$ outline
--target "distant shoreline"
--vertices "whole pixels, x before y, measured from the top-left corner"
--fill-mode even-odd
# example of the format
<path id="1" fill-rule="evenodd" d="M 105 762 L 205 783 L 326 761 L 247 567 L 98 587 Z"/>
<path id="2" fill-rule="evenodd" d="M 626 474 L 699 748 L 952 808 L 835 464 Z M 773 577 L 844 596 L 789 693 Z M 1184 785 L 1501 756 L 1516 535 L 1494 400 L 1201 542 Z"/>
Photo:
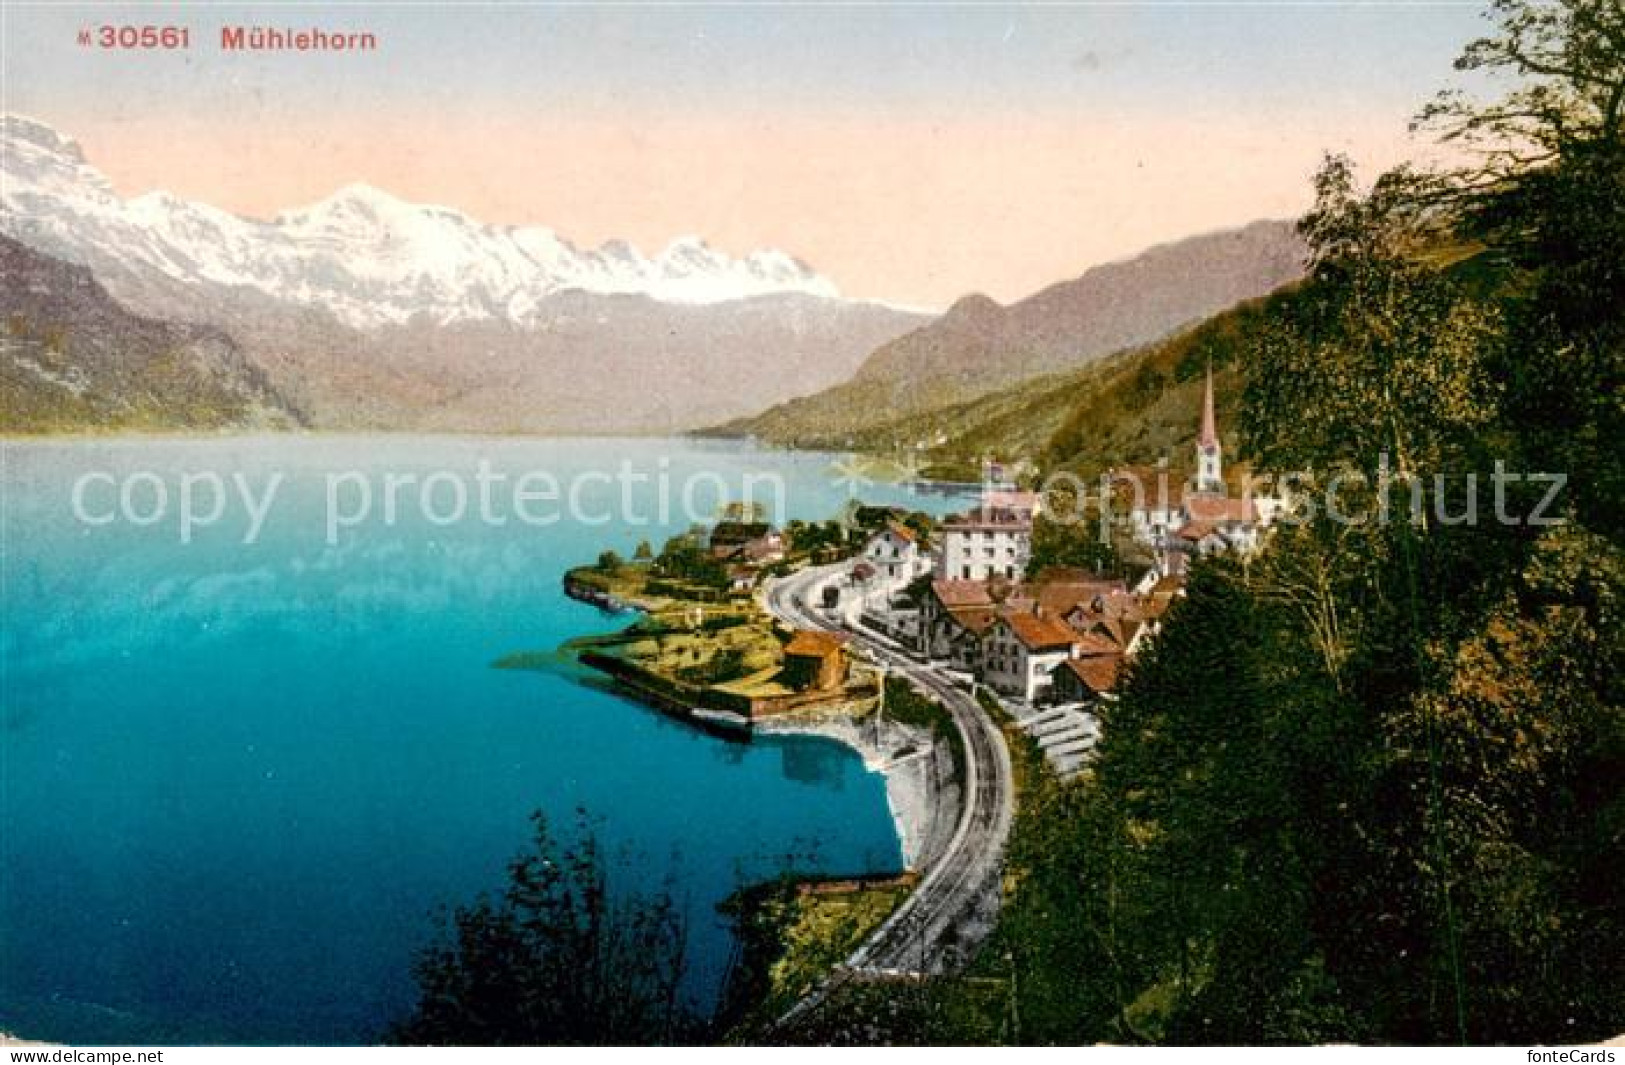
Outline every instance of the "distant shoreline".
<path id="1" fill-rule="evenodd" d="M 113 428 L 84 428 L 35 432 L 8 430 L 0 431 L 0 443 L 127 439 L 152 440 L 217 440 L 318 438 L 327 439 L 350 437 L 431 437 L 519 440 L 559 440 L 563 439 L 632 440 L 677 439 L 700 441 L 720 441 L 749 442 L 747 437 L 727 438 L 712 437 L 695 430 L 651 431 L 628 430 L 608 431 L 508 431 L 440 429 L 429 430 L 372 428 L 307 428 L 279 429 L 267 427 L 245 427 L 225 429 L 147 429 L 117 427 Z M 774 450 L 801 450 L 775 447 Z"/>

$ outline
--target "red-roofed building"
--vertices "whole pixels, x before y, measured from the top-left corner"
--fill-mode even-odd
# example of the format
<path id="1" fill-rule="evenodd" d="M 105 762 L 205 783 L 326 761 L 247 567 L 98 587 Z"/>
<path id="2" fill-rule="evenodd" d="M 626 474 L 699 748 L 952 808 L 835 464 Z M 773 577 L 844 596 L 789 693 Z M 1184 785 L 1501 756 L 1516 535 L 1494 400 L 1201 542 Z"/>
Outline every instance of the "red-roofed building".
<path id="1" fill-rule="evenodd" d="M 1066 614 L 1064 619 L 1069 626 L 1082 635 L 1106 642 L 1118 653 L 1127 654 L 1136 651 L 1145 628 L 1146 618 L 1143 605 L 1137 597 L 1124 591 L 1101 596 L 1087 603 L 1081 603 Z"/>
<path id="2" fill-rule="evenodd" d="M 927 594 L 922 598 L 920 611 L 919 650 L 929 658 L 951 658 L 953 651 L 953 641 L 965 626 L 962 615 L 966 609 L 992 609 L 995 605 L 986 581 L 952 580 L 937 579 L 933 581 Z"/>
<path id="3" fill-rule="evenodd" d="M 947 608 L 966 606 L 991 605 L 994 601 L 993 590 L 986 581 L 981 581 L 950 579 L 937 579 L 931 583 L 931 595 Z"/>
<path id="4" fill-rule="evenodd" d="M 1115 656 L 1123 653 L 1123 648 L 1119 641 L 1108 636 L 1102 631 L 1093 629 L 1089 631 L 1074 631 L 1074 644 L 1075 654 L 1080 657 Z"/>
<path id="5" fill-rule="evenodd" d="M 1056 667 L 1070 659 L 1108 659 L 1119 662 L 1136 652 L 1143 640 L 1156 631 L 1158 619 L 1182 586 L 1180 581 L 1145 581 L 1146 595 L 1129 591 L 1124 580 L 1097 578 L 1081 570 L 1046 570 L 1047 580 L 1027 584 L 999 581 L 934 580 L 922 602 L 919 646 L 931 659 L 946 660 L 955 669 L 968 672 L 999 693 L 1032 702 L 1049 698 L 1057 678 Z M 1090 677 L 1097 682 L 1106 676 L 1105 666 L 1091 666 Z"/>
<path id="6" fill-rule="evenodd" d="M 1005 610 L 984 637 L 982 643 L 982 679 L 996 691 L 1032 702 L 1048 693 L 1053 681 L 1053 669 L 1073 655 L 1078 634 L 1058 619 L 1045 613 Z"/>
<path id="7" fill-rule="evenodd" d="M 765 566 L 782 560 L 786 555 L 783 534 L 766 523 L 730 522 L 719 523 L 713 530 L 710 537 L 710 550 L 712 555 L 719 560 L 757 566 Z"/>
<path id="8" fill-rule="evenodd" d="M 1215 525 L 1250 524 L 1257 520 L 1256 511 L 1251 498 L 1231 498 L 1227 496 L 1201 493 L 1187 496 L 1184 502 L 1185 513 L 1190 521 L 1207 522 Z"/>
<path id="9" fill-rule="evenodd" d="M 997 621 L 1002 608 L 995 606 L 957 608 L 952 614 L 953 626 L 947 639 L 945 655 L 952 669 L 981 676 L 984 666 L 984 639 Z"/>
<path id="10" fill-rule="evenodd" d="M 1184 595 L 1184 577 L 1177 575 L 1160 577 L 1139 596 L 1141 610 L 1148 623 L 1159 626 L 1162 617 L 1171 607 L 1176 599 Z"/>
<path id="11" fill-rule="evenodd" d="M 1114 696 L 1125 660 L 1122 655 L 1104 655 L 1069 659 L 1055 667 L 1052 680 L 1053 693 L 1058 701 L 1071 703 L 1091 703 Z"/>
<path id="12" fill-rule="evenodd" d="M 1171 545 L 1187 554 L 1205 556 L 1219 553 L 1228 550 L 1233 544 L 1222 528 L 1210 522 L 1200 521 L 1189 521 L 1172 534 Z"/>
<path id="13" fill-rule="evenodd" d="M 783 650 L 784 659 L 783 678 L 788 685 L 799 690 L 834 690 L 846 680 L 847 666 L 844 650 L 847 640 L 845 635 L 817 630 L 797 630 Z"/>
<path id="14" fill-rule="evenodd" d="M 1045 612 L 1055 617 L 1062 617 L 1077 606 L 1128 595 L 1128 588 L 1123 580 L 1094 579 L 1072 580 L 1045 580 L 1034 584 L 1031 597 Z"/>

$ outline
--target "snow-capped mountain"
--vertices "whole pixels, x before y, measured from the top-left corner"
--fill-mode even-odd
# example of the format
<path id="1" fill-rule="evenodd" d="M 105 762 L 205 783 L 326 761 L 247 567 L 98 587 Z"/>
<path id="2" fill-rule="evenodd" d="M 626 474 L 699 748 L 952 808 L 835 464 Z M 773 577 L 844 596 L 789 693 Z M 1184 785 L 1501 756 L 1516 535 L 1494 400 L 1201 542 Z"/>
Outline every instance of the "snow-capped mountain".
<path id="1" fill-rule="evenodd" d="M 735 259 L 688 237 L 650 258 L 621 241 L 581 250 L 548 229 L 489 225 L 447 208 L 409 204 L 375 188 L 354 184 L 309 207 L 256 221 L 160 192 L 123 200 L 70 138 L 35 120 L 0 115 L 0 233 L 47 259 L 37 277 L 86 278 L 133 315 L 226 338 L 288 408 L 315 428 L 574 432 L 675 431 L 736 417 L 845 380 L 876 347 L 922 324 L 924 316 L 872 303 L 841 299 L 830 282 L 787 254 L 770 250 Z M 123 379 L 94 372 L 120 362 L 117 344 L 103 352 L 106 322 L 75 313 L 66 321 L 33 323 L 64 335 L 68 368 L 90 382 Z M 43 390 L 36 408 L 54 410 L 66 403 L 16 352 L 0 351 L 0 375 L 24 375 Z M 20 276 L 5 276 L 0 287 L 19 307 L 41 307 Z M 0 422 L 33 413 L 8 409 L 19 390 L 0 394 Z M 99 303 L 58 299 L 51 307 L 73 310 Z M 98 397 L 113 411 L 124 394 Z"/>
<path id="2" fill-rule="evenodd" d="M 704 305 L 780 293 L 839 298 L 834 284 L 785 252 L 767 250 L 734 259 L 695 237 L 682 238 L 651 258 L 621 240 L 582 250 L 549 229 L 486 224 L 450 208 L 407 203 L 381 190 L 356 183 L 319 202 L 263 221 L 243 218 L 216 208 L 158 192 L 123 200 L 72 139 L 41 122 L 15 115 L 0 116 L 0 231 L 57 258 L 89 267 L 117 298 L 147 311 L 185 316 L 198 313 L 199 293 L 255 297 L 327 311 L 346 326 L 367 330 L 419 320 L 437 324 L 489 321 L 528 327 L 546 322 L 538 307 L 550 296 L 571 291 L 602 295 L 639 294 L 665 303 Z"/>

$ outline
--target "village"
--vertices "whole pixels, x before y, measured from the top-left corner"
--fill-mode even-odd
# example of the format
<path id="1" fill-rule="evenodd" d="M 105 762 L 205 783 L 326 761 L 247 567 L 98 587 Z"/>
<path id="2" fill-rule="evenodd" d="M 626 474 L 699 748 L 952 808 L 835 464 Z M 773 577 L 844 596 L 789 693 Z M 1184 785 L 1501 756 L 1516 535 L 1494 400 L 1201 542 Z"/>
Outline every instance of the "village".
<path id="1" fill-rule="evenodd" d="M 1138 486 L 1126 510 L 1133 541 L 1151 561 L 1135 578 L 1106 576 L 1073 567 L 1047 566 L 1032 572 L 1034 529 L 1043 516 L 1044 496 L 1007 485 L 988 486 L 975 507 L 939 522 L 929 543 L 909 527 L 892 520 L 868 538 L 844 580 L 824 585 L 824 606 L 850 627 L 883 636 L 962 684 L 987 689 L 1038 743 L 1061 776 L 1077 773 L 1097 738 L 1102 707 L 1113 699 L 1125 666 L 1159 629 L 1164 615 L 1182 594 L 1192 558 L 1226 552 L 1251 555 L 1282 508 L 1281 500 L 1227 494 L 1211 376 L 1208 376 L 1190 483 L 1146 486 L 1152 475 L 1142 471 L 1131 475 Z"/>
<path id="2" fill-rule="evenodd" d="M 1283 507 L 1277 499 L 1228 494 L 1210 374 L 1205 390 L 1191 476 L 1186 483 L 1137 489 L 1124 510 L 1128 535 L 1147 564 L 1127 576 L 1062 565 L 1033 566 L 1035 526 L 1046 519 L 1042 494 L 989 480 L 970 509 L 937 520 L 903 507 L 853 506 L 838 522 L 774 524 L 738 507 L 707 530 L 695 530 L 629 564 L 615 557 L 571 572 L 566 590 L 601 606 L 636 607 L 646 614 L 615 654 L 594 648 L 582 660 L 616 678 L 630 693 L 705 726 L 742 730 L 771 716 L 823 706 L 858 705 L 879 691 L 875 670 L 855 644 L 883 644 L 967 691 L 988 693 L 1035 740 L 1060 776 L 1074 775 L 1085 763 L 1126 666 L 1158 631 L 1165 615 L 1182 595 L 1192 558 L 1227 552 L 1250 556 Z M 809 593 L 800 615 L 785 617 L 768 610 L 768 590 L 794 571 Z"/>

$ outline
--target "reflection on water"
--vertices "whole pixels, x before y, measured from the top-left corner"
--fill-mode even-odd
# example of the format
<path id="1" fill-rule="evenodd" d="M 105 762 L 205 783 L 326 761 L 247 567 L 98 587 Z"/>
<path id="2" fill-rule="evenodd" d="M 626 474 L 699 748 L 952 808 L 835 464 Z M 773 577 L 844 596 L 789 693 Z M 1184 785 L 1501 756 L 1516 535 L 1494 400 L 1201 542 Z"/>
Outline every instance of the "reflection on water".
<path id="1" fill-rule="evenodd" d="M 803 783 L 818 785 L 837 791 L 843 789 L 851 755 L 849 749 L 837 743 L 812 739 L 791 740 L 774 742 L 779 749 L 782 769 L 786 779 Z"/>

